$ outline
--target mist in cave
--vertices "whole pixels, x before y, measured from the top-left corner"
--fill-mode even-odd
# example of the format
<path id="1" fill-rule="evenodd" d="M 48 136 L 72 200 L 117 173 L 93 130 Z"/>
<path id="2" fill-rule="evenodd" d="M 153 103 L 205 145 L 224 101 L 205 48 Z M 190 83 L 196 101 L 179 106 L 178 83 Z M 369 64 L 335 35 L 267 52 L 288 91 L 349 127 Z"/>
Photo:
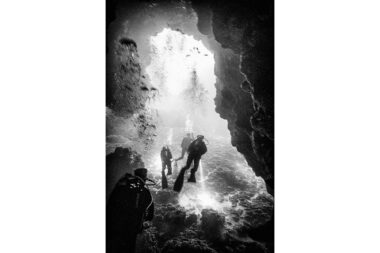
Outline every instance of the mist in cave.
<path id="1" fill-rule="evenodd" d="M 227 126 L 227 121 L 222 119 L 215 111 L 214 99 L 216 95 L 214 68 L 215 63 L 214 56 L 203 44 L 192 36 L 166 28 L 161 32 L 150 38 L 151 51 L 150 52 L 151 62 L 145 71 L 149 74 L 150 83 L 160 91 L 154 99 L 149 102 L 148 107 L 150 111 L 158 116 L 157 132 L 158 136 L 151 150 L 143 156 L 153 176 L 159 183 L 161 176 L 161 166 L 160 151 L 163 145 L 168 145 L 175 157 L 179 157 L 181 152 L 180 144 L 186 133 L 191 133 L 195 136 L 199 134 L 204 135 L 209 150 L 203 157 L 197 174 L 198 184 L 186 184 L 183 190 L 179 195 L 179 204 L 189 212 L 200 214 L 202 209 L 209 208 L 225 213 L 227 217 L 231 221 L 229 211 L 241 207 L 233 206 L 232 199 L 242 191 L 248 191 L 252 193 L 251 197 L 261 191 L 265 191 L 265 185 L 261 180 L 256 178 L 252 170 L 246 163 L 244 158 L 231 144 L 231 138 Z M 172 185 L 179 169 L 185 165 L 186 157 L 175 164 L 174 175 L 169 177 L 169 185 Z M 157 190 L 161 187 L 158 185 Z"/>

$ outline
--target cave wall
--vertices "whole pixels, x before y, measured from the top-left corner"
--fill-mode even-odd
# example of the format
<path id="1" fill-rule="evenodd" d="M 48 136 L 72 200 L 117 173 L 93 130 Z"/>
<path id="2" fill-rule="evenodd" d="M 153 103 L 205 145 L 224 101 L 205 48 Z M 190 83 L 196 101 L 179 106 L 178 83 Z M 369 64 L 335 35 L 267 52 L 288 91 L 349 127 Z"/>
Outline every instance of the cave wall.
<path id="1" fill-rule="evenodd" d="M 107 32 L 107 52 L 111 42 L 132 36 L 137 43 L 141 55 L 147 55 L 148 47 L 146 34 L 155 34 L 164 26 L 168 26 L 186 33 L 193 34 L 196 39 L 202 39 L 207 47 L 215 54 L 216 60 L 217 91 L 216 108 L 221 117 L 227 119 L 232 138 L 232 143 L 244 156 L 257 175 L 263 177 L 267 184 L 268 191 L 273 194 L 274 184 L 274 5 L 273 1 L 251 1 L 247 0 L 231 1 L 220 0 L 210 1 L 197 0 L 187 1 L 164 1 L 156 2 L 145 0 L 125 1 L 107 1 L 107 19 L 108 25 L 112 24 Z M 192 16 L 191 12 L 183 9 L 181 5 L 190 6 L 196 12 L 198 20 L 196 31 L 185 22 L 177 22 L 184 18 L 177 15 Z M 109 94 L 118 94 L 123 85 L 117 85 L 109 91 L 107 79 L 107 105 L 111 105 L 115 108 L 123 108 L 124 104 L 120 105 L 108 97 Z M 141 97 L 143 100 L 136 101 L 130 100 L 132 111 L 141 109 L 133 106 L 144 106 L 138 103 L 147 98 Z M 142 57 L 141 61 L 143 65 L 148 63 L 149 59 Z M 122 33 L 114 27 L 124 28 Z M 172 17 L 169 21 L 161 17 Z M 139 77 L 144 76 L 140 69 Z M 174 8 L 165 8 L 165 6 L 174 6 Z M 144 93 L 139 90 L 131 90 L 140 93 Z M 149 11 L 149 8 L 153 8 L 155 12 Z M 137 15 L 141 19 L 134 19 Z"/>
<path id="2" fill-rule="evenodd" d="M 239 85 L 241 89 L 250 94 L 252 102 L 239 100 L 239 104 L 234 106 L 227 102 L 222 102 L 221 112 L 233 106 L 237 119 L 235 126 L 230 129 L 233 140 L 233 144 L 245 157 L 257 175 L 262 176 L 267 183 L 268 189 L 273 195 L 274 185 L 274 5 L 274 1 L 227 1 L 223 0 L 215 1 L 192 0 L 192 5 L 199 18 L 198 25 L 199 31 L 206 34 L 213 33 L 215 38 L 223 47 L 231 49 L 240 56 L 240 70 L 244 75 L 246 79 L 239 84 L 235 83 L 230 85 Z M 231 100 L 231 95 L 223 96 L 221 100 Z M 227 116 L 227 120 L 232 121 L 233 117 Z M 245 120 L 248 115 L 249 125 Z M 251 143 L 246 141 L 247 136 Z"/>
<path id="3" fill-rule="evenodd" d="M 135 112 L 144 108 L 147 97 L 141 90 L 144 85 L 141 74 L 141 68 L 139 60 L 139 56 L 137 50 L 137 46 L 134 41 L 127 38 L 122 38 L 117 41 L 114 41 L 110 47 L 110 53 L 108 58 L 107 56 L 107 69 L 108 67 L 107 75 L 106 98 L 106 106 L 111 109 L 117 114 L 124 117 L 128 117 Z"/>

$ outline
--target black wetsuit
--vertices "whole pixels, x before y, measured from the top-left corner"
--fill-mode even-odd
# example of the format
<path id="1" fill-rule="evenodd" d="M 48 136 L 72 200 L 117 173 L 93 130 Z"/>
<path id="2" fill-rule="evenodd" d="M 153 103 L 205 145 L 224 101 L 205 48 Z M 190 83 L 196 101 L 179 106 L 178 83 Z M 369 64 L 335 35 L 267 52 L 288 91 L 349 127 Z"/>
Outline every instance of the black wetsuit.
<path id="1" fill-rule="evenodd" d="M 205 144 L 202 140 L 194 140 L 190 145 L 188 149 L 188 153 L 189 153 L 186 164 L 184 168 L 182 168 L 182 170 L 186 170 L 189 169 L 193 161 L 194 161 L 194 165 L 192 169 L 191 168 L 191 173 L 194 174 L 197 170 L 199 166 L 199 161 L 200 163 L 201 156 L 207 152 L 207 148 Z"/>
<path id="2" fill-rule="evenodd" d="M 163 174 L 167 166 L 169 176 L 172 172 L 171 162 L 172 156 L 171 152 L 169 148 L 163 148 L 161 151 L 162 170 L 162 172 Z"/>
<path id="3" fill-rule="evenodd" d="M 154 213 L 154 206 L 150 192 L 142 180 L 127 173 L 117 184 L 114 189 L 107 204 L 106 211 L 106 253 L 123 253 L 128 252 L 135 253 L 136 239 L 138 233 L 142 232 L 143 228 L 143 222 L 146 220 L 152 220 Z"/>

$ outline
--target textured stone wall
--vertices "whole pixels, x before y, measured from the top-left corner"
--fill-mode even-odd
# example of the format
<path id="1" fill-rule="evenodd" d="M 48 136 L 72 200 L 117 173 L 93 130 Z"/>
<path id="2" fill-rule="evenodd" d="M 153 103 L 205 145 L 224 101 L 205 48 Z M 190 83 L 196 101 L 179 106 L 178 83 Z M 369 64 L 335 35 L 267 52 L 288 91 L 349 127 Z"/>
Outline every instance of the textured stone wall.
<path id="1" fill-rule="evenodd" d="M 198 27 L 201 32 L 207 34 L 213 33 L 215 40 L 224 47 L 232 50 L 240 56 L 240 70 L 246 79 L 240 83 L 228 82 L 234 87 L 220 93 L 221 105 L 218 110 L 223 117 L 234 124 L 229 124 L 234 146 L 244 155 L 256 174 L 263 177 L 267 183 L 269 191 L 273 193 L 274 185 L 274 5 L 273 1 L 208 1 L 192 0 L 193 8 L 198 14 Z M 249 93 L 252 101 L 241 100 L 241 96 L 235 86 Z M 249 143 L 245 140 L 248 135 Z M 231 107 L 235 108 L 231 112 Z M 230 111 L 226 115 L 225 111 Z M 246 123 L 249 118 L 249 124 Z"/>

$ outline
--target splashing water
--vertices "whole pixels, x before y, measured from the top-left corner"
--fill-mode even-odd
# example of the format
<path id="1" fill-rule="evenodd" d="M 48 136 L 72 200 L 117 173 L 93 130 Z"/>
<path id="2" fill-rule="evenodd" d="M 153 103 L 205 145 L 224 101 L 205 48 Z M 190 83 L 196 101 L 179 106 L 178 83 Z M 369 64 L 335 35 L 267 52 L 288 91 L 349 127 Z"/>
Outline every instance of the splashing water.
<path id="1" fill-rule="evenodd" d="M 220 197 L 218 193 L 214 192 L 214 193 L 210 192 L 205 189 L 202 189 L 202 185 L 199 186 L 195 184 L 185 184 L 182 191 L 179 195 L 179 204 L 183 207 L 190 213 L 194 213 L 199 215 L 203 209 L 212 209 L 222 213 L 226 213 L 228 208 L 231 208 L 232 204 L 230 201 L 223 201 Z"/>
<path id="2" fill-rule="evenodd" d="M 196 214 L 200 214 L 202 210 L 207 208 L 216 210 L 224 213 L 226 209 L 231 207 L 232 203 L 229 201 L 223 201 L 218 193 L 207 190 L 205 183 L 202 161 L 200 161 L 199 168 L 199 180 L 197 180 L 197 184 L 186 184 L 183 189 L 179 195 L 179 204 L 189 211 Z"/>

